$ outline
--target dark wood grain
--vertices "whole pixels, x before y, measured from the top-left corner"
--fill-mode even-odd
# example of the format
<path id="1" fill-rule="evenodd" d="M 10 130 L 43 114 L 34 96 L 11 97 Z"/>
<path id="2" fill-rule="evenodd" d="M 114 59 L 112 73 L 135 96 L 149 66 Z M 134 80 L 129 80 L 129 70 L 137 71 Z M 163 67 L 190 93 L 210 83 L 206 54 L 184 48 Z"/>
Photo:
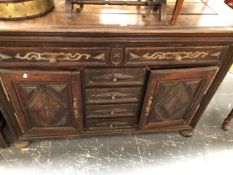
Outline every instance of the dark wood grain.
<path id="1" fill-rule="evenodd" d="M 138 87 L 131 87 L 127 88 L 98 88 L 86 89 L 85 94 L 86 92 L 86 103 L 89 104 L 93 104 L 110 103 L 123 103 L 136 102 L 136 103 L 140 101 L 140 97 L 142 89 Z"/>
<path id="2" fill-rule="evenodd" d="M 68 19 L 65 14 L 62 1 L 56 1 L 56 9 L 47 16 L 33 20 L 8 22 L 1 22 L 0 35 L 0 74 L 1 78 L 0 91 L 0 108 L 9 127 L 19 143 L 27 143 L 26 141 L 39 138 L 78 137 L 82 136 L 164 132 L 178 131 L 189 136 L 201 117 L 203 112 L 222 81 L 233 61 L 233 25 L 231 15 L 224 19 L 224 9 L 219 3 L 217 7 L 212 4 L 213 0 L 207 3 L 199 1 L 184 3 L 183 8 L 177 21 L 176 25 L 161 24 L 157 19 L 157 14 L 151 15 L 144 21 L 140 16 L 146 10 L 132 7 L 105 7 L 87 6 L 81 14 L 74 14 L 72 19 Z M 174 1 L 167 4 L 168 13 L 166 20 L 170 20 L 174 5 Z"/>
<path id="3" fill-rule="evenodd" d="M 57 72 L 49 71 L 45 72 L 25 71 L 11 71 L 1 73 L 1 76 L 5 85 L 5 87 L 9 93 L 9 97 L 12 104 L 16 110 L 14 114 L 21 126 L 22 131 L 25 133 L 36 128 L 37 129 L 55 131 L 62 131 L 63 128 L 66 128 L 72 131 L 76 129 L 81 129 L 82 125 L 82 115 L 80 79 L 80 72 Z"/>
<path id="4" fill-rule="evenodd" d="M 199 108 L 200 102 L 211 84 L 218 70 L 218 67 L 207 67 L 205 68 L 186 69 L 178 70 L 180 69 L 162 70 L 152 70 L 149 78 L 149 82 L 147 88 L 141 115 L 140 120 L 140 128 L 165 127 L 169 125 L 189 125 L 190 120 L 191 121 L 194 114 Z"/>

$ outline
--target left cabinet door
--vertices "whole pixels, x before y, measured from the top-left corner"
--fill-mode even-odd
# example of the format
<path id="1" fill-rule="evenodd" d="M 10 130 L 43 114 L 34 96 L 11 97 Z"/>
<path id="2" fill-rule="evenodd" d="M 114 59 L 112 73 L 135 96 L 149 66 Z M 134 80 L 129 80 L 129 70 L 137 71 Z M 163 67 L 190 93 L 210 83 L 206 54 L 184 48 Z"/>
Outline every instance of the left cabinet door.
<path id="1" fill-rule="evenodd" d="M 73 72 L 63 71 L 6 71 L 8 72 L 1 71 L 1 75 L 2 85 L 5 86 L 5 90 L 8 94 L 8 99 L 14 107 L 15 112 L 15 116 L 24 135 L 43 137 L 44 136 L 59 136 L 73 134 L 82 128 L 82 106 L 81 89 L 80 72 L 78 71 Z"/>

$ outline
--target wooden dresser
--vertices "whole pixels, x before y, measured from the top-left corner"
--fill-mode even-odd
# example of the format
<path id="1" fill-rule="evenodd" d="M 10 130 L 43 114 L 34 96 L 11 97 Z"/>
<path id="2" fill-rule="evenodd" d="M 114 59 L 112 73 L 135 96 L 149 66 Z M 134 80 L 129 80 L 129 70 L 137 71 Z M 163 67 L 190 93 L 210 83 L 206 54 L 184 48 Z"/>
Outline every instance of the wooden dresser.
<path id="1" fill-rule="evenodd" d="M 186 136 L 191 136 L 193 130 L 209 102 L 225 75 L 233 61 L 233 19 L 225 18 L 219 10 L 214 11 L 206 5 L 198 1 L 194 3 L 185 3 L 176 25 L 169 25 L 173 4 L 168 2 L 168 25 L 160 24 L 156 15 L 151 15 L 145 19 L 140 16 L 144 9 L 139 9 L 135 7 L 87 6 L 81 14 L 74 14 L 72 19 L 66 17 L 63 1 L 55 1 L 56 9 L 47 16 L 31 20 L 8 22 L 0 21 L 0 104 L 5 118 L 11 130 L 21 143 L 34 139 L 82 136 L 164 132 L 179 131 Z"/>

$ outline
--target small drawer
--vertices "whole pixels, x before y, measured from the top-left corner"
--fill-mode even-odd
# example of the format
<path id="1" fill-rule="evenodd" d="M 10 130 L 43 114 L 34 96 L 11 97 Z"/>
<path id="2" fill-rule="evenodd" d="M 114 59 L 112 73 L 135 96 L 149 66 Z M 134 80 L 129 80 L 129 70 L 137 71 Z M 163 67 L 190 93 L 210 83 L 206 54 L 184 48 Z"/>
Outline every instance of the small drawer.
<path id="1" fill-rule="evenodd" d="M 88 119 L 87 122 L 87 128 L 90 130 L 107 130 L 122 129 L 126 129 L 135 128 L 136 126 L 136 119 L 134 118 L 118 118 L 114 119 Z"/>
<path id="2" fill-rule="evenodd" d="M 211 62 L 215 61 L 216 62 L 220 61 L 221 58 L 228 48 L 228 46 L 187 46 L 185 47 L 136 47 L 126 48 L 125 55 L 126 59 L 125 60 L 126 64 L 134 64 L 138 63 L 143 64 L 158 64 L 164 64 L 173 63 L 177 64 L 182 63 L 191 63 L 189 62 L 196 63 Z"/>
<path id="3" fill-rule="evenodd" d="M 124 85 L 143 85 L 145 73 L 145 69 L 139 68 L 122 68 L 120 69 L 86 69 L 85 72 L 85 84 L 88 86 L 105 86 Z"/>
<path id="4" fill-rule="evenodd" d="M 132 117 L 136 116 L 137 112 L 137 110 L 138 104 L 123 104 L 125 105 L 119 104 L 120 105 L 116 104 L 112 105 L 87 105 L 86 108 L 86 113 L 87 119 L 94 118 L 106 118 L 123 117 Z"/>
<path id="5" fill-rule="evenodd" d="M 84 47 L 76 48 L 56 48 L 52 47 L 40 48 L 34 47 L 10 48 L 6 48 L 0 47 L 0 62 L 8 62 L 6 63 L 14 62 L 23 63 L 28 62 L 32 63 L 36 62 L 53 64 L 61 62 L 64 63 L 93 63 L 100 64 L 102 65 L 107 63 L 105 62 L 108 62 L 110 50 L 109 48 L 82 48 Z"/>
<path id="6" fill-rule="evenodd" d="M 139 102 L 140 98 L 141 90 L 141 88 L 137 87 L 136 88 L 132 87 L 133 88 L 100 88 L 90 89 L 86 89 L 86 103 L 89 104 L 95 104 L 106 103 L 129 102 Z"/>

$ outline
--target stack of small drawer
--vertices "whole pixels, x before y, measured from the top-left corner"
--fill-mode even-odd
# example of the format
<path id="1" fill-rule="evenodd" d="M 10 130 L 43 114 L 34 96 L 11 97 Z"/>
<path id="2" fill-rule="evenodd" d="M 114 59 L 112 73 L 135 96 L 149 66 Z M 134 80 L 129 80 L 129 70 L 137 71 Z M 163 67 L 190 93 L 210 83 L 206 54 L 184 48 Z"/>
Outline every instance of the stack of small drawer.
<path id="1" fill-rule="evenodd" d="M 139 104 L 142 92 L 142 87 L 144 83 L 145 73 L 145 69 L 139 68 L 128 68 L 126 69 L 122 68 L 120 69 L 89 69 L 85 70 L 85 83 L 86 87 L 85 91 L 86 101 L 86 125 L 88 129 L 98 130 L 101 129 L 119 129 L 132 128 L 136 126 L 138 117 L 139 108 Z"/>

